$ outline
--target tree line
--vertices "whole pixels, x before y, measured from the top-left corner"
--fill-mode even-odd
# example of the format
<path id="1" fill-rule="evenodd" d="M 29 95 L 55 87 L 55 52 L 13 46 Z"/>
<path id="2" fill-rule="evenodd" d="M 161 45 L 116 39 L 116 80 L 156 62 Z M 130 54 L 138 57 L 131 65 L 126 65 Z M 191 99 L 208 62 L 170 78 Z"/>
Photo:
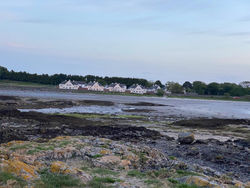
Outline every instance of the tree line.
<path id="1" fill-rule="evenodd" d="M 174 82 L 168 82 L 166 85 L 168 90 L 172 92 L 173 93 L 178 93 L 180 94 L 185 92 L 186 93 L 195 93 L 201 95 L 209 95 L 228 96 L 241 96 L 250 95 L 250 88 L 244 88 L 241 86 L 237 84 L 233 83 L 218 83 L 214 82 L 207 84 L 203 82 L 199 81 L 195 81 L 192 83 L 188 81 L 187 81 L 182 85 L 178 84 L 180 83 Z"/>
<path id="2" fill-rule="evenodd" d="M 112 77 L 103 77 L 91 75 L 81 76 L 77 75 L 55 74 L 51 75 L 45 74 L 32 74 L 25 72 L 16 72 L 12 70 L 10 71 L 6 68 L 0 66 L 0 79 L 3 79 L 15 81 L 20 81 L 37 83 L 51 85 L 57 85 L 66 80 L 74 80 L 78 81 L 89 82 L 98 81 L 100 84 L 105 85 L 113 83 L 119 83 L 124 84 L 128 87 L 134 84 L 139 84 L 145 87 L 149 87 L 155 84 L 159 85 L 162 89 L 166 89 L 172 93 L 180 94 L 187 93 L 196 93 L 200 95 L 210 95 L 239 96 L 250 95 L 250 88 L 244 88 L 234 83 L 218 83 L 214 82 L 207 84 L 203 82 L 199 81 L 195 81 L 191 83 L 191 82 L 187 81 L 182 85 L 176 82 L 167 82 L 166 84 L 162 84 L 158 79 L 156 82 L 151 82 L 145 79 L 132 78 Z"/>
<path id="3" fill-rule="evenodd" d="M 76 75 L 56 74 L 51 75 L 45 74 L 37 75 L 39 74 L 32 74 L 25 72 L 16 72 L 12 70 L 10 72 L 7 68 L 0 66 L 0 79 L 5 79 L 15 81 L 20 81 L 37 83 L 51 85 L 57 85 L 66 80 L 71 80 L 87 82 L 87 83 L 97 81 L 101 84 L 104 85 L 114 83 L 119 83 L 127 85 L 128 87 L 134 84 L 139 84 L 143 86 L 148 87 L 150 86 L 150 83 L 145 79 L 132 78 L 112 77 L 103 77 L 91 75 L 82 76 Z"/>

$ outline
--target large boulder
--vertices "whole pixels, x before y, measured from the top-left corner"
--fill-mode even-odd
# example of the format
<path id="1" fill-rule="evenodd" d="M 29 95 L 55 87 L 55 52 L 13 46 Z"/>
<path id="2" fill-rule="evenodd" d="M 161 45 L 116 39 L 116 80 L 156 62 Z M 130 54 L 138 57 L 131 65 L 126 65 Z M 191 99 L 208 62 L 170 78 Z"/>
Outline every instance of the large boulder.
<path id="1" fill-rule="evenodd" d="M 195 138 L 194 139 L 194 134 L 189 132 L 181 132 L 183 133 L 179 133 L 178 136 L 178 141 L 182 144 L 190 144 L 194 142 Z"/>

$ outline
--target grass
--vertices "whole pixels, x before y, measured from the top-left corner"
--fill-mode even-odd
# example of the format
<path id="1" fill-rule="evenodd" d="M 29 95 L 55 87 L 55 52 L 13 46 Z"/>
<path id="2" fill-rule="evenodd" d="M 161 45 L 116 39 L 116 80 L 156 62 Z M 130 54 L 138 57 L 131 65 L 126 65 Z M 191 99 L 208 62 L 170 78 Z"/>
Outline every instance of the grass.
<path id="1" fill-rule="evenodd" d="M 199 176 L 200 174 L 193 172 L 182 170 L 178 170 L 175 172 L 179 175 L 184 176 L 191 176 L 189 175 L 193 176 L 197 176 L 195 175 Z"/>
<path id="2" fill-rule="evenodd" d="M 73 177 L 69 175 L 58 174 L 50 173 L 46 168 L 44 171 L 43 169 L 40 173 L 42 184 L 39 185 L 39 182 L 38 185 L 35 187 L 43 187 L 43 186 L 47 188 L 53 188 L 70 187 L 82 187 L 81 181 L 80 180 Z"/>
<path id="3" fill-rule="evenodd" d="M 112 184 L 118 181 L 121 181 L 110 177 L 95 177 L 88 183 L 88 187 L 95 188 L 105 188 L 109 187 L 109 188 L 113 186 L 108 186 L 105 184 Z"/>
<path id="4" fill-rule="evenodd" d="M 45 147 L 41 146 L 38 146 L 34 148 L 27 151 L 28 156 L 29 155 L 33 155 L 35 153 L 42 151 L 54 150 L 54 146 L 43 146 Z"/>
<path id="5" fill-rule="evenodd" d="M 110 170 L 102 168 L 95 168 L 97 169 L 93 169 L 92 172 L 92 173 L 102 175 L 117 175 L 120 173 L 118 172 L 117 172 Z"/>
<path id="6" fill-rule="evenodd" d="M 4 80 L 0 80 L 0 85 L 3 86 L 13 86 L 11 87 L 17 86 L 26 87 L 24 86 L 29 87 L 48 87 L 52 88 L 54 87 L 55 89 L 55 86 L 51 85 L 40 84 L 38 83 L 28 82 L 16 81 Z"/>
<path id="7" fill-rule="evenodd" d="M 97 155 L 89 156 L 94 159 L 102 157 L 104 155 L 99 154 L 95 154 Z"/>
<path id="8" fill-rule="evenodd" d="M 169 170 L 162 168 L 162 169 L 151 171 L 147 173 L 147 175 L 153 178 L 157 177 L 158 178 L 165 178 L 170 176 L 171 175 L 171 171 L 170 173 Z"/>
<path id="9" fill-rule="evenodd" d="M 176 188 L 199 188 L 199 187 L 195 185 L 183 184 L 178 184 L 177 183 Z"/>
<path id="10" fill-rule="evenodd" d="M 30 146 L 30 144 L 17 144 L 19 145 L 15 145 L 11 147 L 10 146 L 10 150 L 15 151 L 21 149 L 28 149 Z"/>
<path id="11" fill-rule="evenodd" d="M 238 99 L 233 99 L 233 97 L 229 96 L 230 97 L 224 96 L 205 96 L 207 95 L 201 96 L 176 96 L 172 95 L 174 96 L 169 96 L 169 98 L 177 98 L 190 99 L 194 99 L 209 100 L 217 100 L 232 101 L 248 101 L 246 102 L 250 101 L 250 99 L 245 96 L 243 96 Z"/>
<path id="12" fill-rule="evenodd" d="M 128 172 L 127 175 L 131 177 L 142 178 L 143 178 L 147 175 L 146 174 L 137 170 L 132 170 Z"/>
<path id="13" fill-rule="evenodd" d="M 26 184 L 26 182 L 22 179 L 13 175 L 13 174 L 6 172 L 0 172 L 0 184 L 2 183 L 6 184 L 8 180 L 13 180 L 17 181 L 18 184 L 22 187 L 24 187 Z"/>
<path id="14" fill-rule="evenodd" d="M 154 185 L 158 187 L 159 187 L 163 184 L 162 183 L 160 180 L 154 179 L 147 179 L 149 180 L 145 180 L 144 183 L 150 185 Z"/>

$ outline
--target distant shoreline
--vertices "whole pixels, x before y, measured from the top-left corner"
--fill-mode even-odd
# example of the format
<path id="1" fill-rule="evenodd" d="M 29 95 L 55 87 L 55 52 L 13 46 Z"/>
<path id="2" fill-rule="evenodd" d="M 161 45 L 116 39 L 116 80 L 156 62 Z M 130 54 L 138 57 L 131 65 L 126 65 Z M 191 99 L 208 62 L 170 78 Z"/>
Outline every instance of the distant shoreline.
<path id="1" fill-rule="evenodd" d="M 109 95 L 129 96 L 148 97 L 160 97 L 156 95 L 140 94 L 130 94 L 126 93 L 110 92 L 96 92 L 92 91 L 72 90 L 64 90 L 60 89 L 56 86 L 39 84 L 30 82 L 9 81 L 7 81 L 9 80 L 0 80 L 0 88 L 13 89 L 32 90 L 52 91 L 68 93 L 83 93 L 90 94 Z M 172 98 L 189 99 L 211 100 L 232 101 L 239 102 L 250 102 L 250 98 L 246 96 L 238 98 L 239 99 L 233 99 L 233 97 L 220 96 L 210 95 L 212 96 L 202 95 L 193 96 L 187 95 L 178 95 L 173 94 L 166 97 Z"/>

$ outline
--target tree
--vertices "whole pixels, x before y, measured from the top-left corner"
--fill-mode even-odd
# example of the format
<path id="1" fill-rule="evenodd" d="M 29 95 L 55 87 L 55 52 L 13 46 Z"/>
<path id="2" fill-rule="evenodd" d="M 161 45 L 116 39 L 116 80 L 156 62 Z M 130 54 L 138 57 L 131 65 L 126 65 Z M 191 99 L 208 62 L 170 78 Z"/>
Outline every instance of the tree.
<path id="1" fill-rule="evenodd" d="M 0 66 L 0 79 L 6 79 L 6 77 L 8 73 L 8 69 L 4 67 Z"/>
<path id="2" fill-rule="evenodd" d="M 171 92 L 171 93 L 182 94 L 183 93 L 183 89 L 182 85 L 178 84 L 180 83 L 174 82 L 167 82 L 166 85 L 167 90 Z"/>
<path id="3" fill-rule="evenodd" d="M 159 86 L 159 87 L 163 88 L 164 85 L 162 84 L 160 80 L 157 80 L 154 84 Z"/>
<path id="4" fill-rule="evenodd" d="M 101 84 L 103 86 L 105 86 L 107 84 L 103 79 L 100 79 L 96 81 Z"/>
<path id="5" fill-rule="evenodd" d="M 159 96 L 163 96 L 164 94 L 164 90 L 162 89 L 158 89 L 156 95 Z"/>
<path id="6" fill-rule="evenodd" d="M 183 88 L 188 89 L 192 89 L 193 87 L 192 83 L 191 83 L 188 81 L 187 81 L 183 84 Z"/>
<path id="7" fill-rule="evenodd" d="M 200 95 L 204 95 L 206 91 L 207 86 L 204 82 L 198 81 L 194 81 L 193 84 L 193 90 Z"/>
<path id="8" fill-rule="evenodd" d="M 218 95 L 219 94 L 220 86 L 218 83 L 214 82 L 213 82 L 207 85 L 207 94 L 212 95 Z"/>

